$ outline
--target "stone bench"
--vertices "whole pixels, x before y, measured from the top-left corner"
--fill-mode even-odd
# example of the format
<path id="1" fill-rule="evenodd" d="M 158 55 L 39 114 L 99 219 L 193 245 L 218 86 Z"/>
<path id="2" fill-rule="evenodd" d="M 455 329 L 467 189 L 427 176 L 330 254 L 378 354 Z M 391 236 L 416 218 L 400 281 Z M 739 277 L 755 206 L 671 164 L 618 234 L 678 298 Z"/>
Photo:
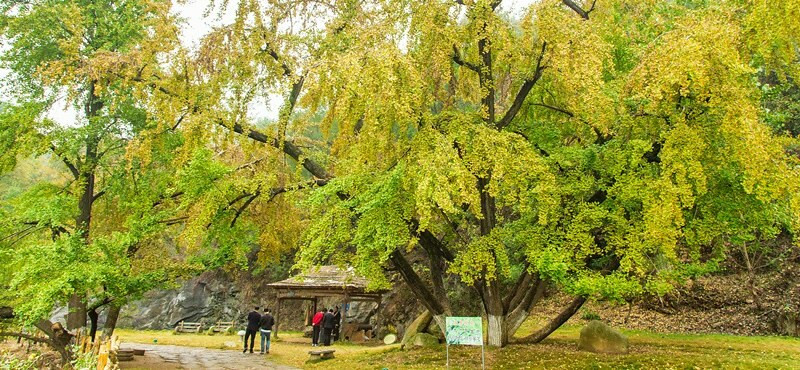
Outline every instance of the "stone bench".
<path id="1" fill-rule="evenodd" d="M 178 333 L 184 332 L 185 333 L 200 333 L 202 329 L 203 324 L 199 322 L 189 322 L 181 321 L 175 328 L 175 332 Z"/>
<path id="2" fill-rule="evenodd" d="M 328 359 L 334 358 L 334 354 L 335 350 L 330 349 L 328 350 L 313 350 L 309 351 L 310 357 L 311 355 L 311 360 L 315 360 Z"/>

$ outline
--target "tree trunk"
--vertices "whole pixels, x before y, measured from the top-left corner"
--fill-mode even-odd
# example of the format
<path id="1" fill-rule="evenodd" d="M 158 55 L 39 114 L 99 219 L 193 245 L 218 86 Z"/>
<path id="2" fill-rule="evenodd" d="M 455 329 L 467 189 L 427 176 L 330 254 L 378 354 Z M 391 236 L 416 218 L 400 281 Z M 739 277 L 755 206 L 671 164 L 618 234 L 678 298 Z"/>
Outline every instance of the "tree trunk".
<path id="1" fill-rule="evenodd" d="M 102 338 L 105 339 L 111 338 L 115 329 L 122 306 L 111 303 L 113 304 L 109 307 L 106 319 L 104 325 Z"/>
<path id="2" fill-rule="evenodd" d="M 399 250 L 394 250 L 390 256 L 390 260 L 403 278 L 407 285 L 418 299 L 432 314 L 443 333 L 445 332 L 444 320 L 442 318 L 446 313 L 444 308 L 433 293 L 427 288 L 422 280 Z"/>
<path id="3" fill-rule="evenodd" d="M 73 335 L 63 328 L 61 324 L 57 322 L 52 324 L 49 320 L 40 320 L 34 325 L 40 330 L 46 334 L 50 339 L 46 342 L 61 355 L 64 366 L 65 365 L 69 364 L 72 357 L 70 352 L 67 350 L 67 346 L 73 338 Z"/>
<path id="4" fill-rule="evenodd" d="M 84 300 L 84 296 L 76 293 L 69 298 L 68 307 L 69 311 L 67 315 L 67 329 L 72 330 L 80 328 L 85 326 L 87 315 L 86 303 Z"/>
<path id="5" fill-rule="evenodd" d="M 93 308 L 87 311 L 87 313 L 90 321 L 90 332 L 89 334 L 92 342 L 94 342 L 95 341 L 98 324 L 99 315 L 97 310 L 99 310 L 97 308 Z"/>
<path id="6" fill-rule="evenodd" d="M 502 298 L 499 287 L 499 282 L 495 280 L 491 285 L 486 284 L 482 285 L 484 306 L 486 312 L 488 323 L 487 329 L 488 341 L 488 346 L 499 347 L 504 347 L 508 342 L 508 335 L 506 321 L 506 313 L 504 309 Z"/>
<path id="7" fill-rule="evenodd" d="M 544 326 L 534 333 L 522 339 L 522 341 L 537 343 L 544 339 L 561 326 L 578 311 L 579 308 L 585 303 L 586 299 L 585 297 L 577 297 L 554 318 Z"/>
<path id="8" fill-rule="evenodd" d="M 88 244 L 90 240 L 90 231 L 93 203 L 95 199 L 95 168 L 98 155 L 97 148 L 100 138 L 96 132 L 88 136 L 86 141 L 85 156 L 80 169 L 76 169 L 77 180 L 82 186 L 82 190 L 78 205 L 79 212 L 75 220 L 75 229 L 84 244 Z M 70 297 L 68 306 L 69 312 L 67 319 L 67 329 L 72 330 L 86 326 L 87 310 L 86 293 L 79 290 Z M 99 115 L 104 103 L 96 95 L 96 81 L 91 81 L 88 86 L 87 99 L 84 107 L 86 116 L 90 120 Z"/>

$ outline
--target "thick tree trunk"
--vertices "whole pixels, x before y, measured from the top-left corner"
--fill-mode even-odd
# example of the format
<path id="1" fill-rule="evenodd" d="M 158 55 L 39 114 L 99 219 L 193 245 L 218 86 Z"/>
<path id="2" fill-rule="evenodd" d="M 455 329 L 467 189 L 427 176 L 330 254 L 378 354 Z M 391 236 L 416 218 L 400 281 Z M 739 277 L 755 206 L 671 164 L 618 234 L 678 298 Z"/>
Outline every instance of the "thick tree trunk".
<path id="1" fill-rule="evenodd" d="M 498 281 L 494 281 L 491 285 L 483 285 L 482 288 L 483 293 L 482 296 L 484 303 L 484 308 L 486 312 L 488 322 L 487 331 L 487 341 L 489 346 L 502 347 L 508 343 L 508 335 L 506 321 L 506 313 L 504 309 L 503 303 Z"/>
<path id="2" fill-rule="evenodd" d="M 76 231 L 85 245 L 90 242 L 90 232 L 93 203 L 95 199 L 95 168 L 98 157 L 97 147 L 100 140 L 98 134 L 94 133 L 87 138 L 84 159 L 80 169 L 75 169 L 76 179 L 82 186 L 81 194 L 78 205 L 79 213 L 75 219 Z M 86 326 L 87 310 L 86 294 L 79 291 L 70 296 L 68 307 L 69 311 L 67 319 L 67 329 L 72 330 Z M 84 108 L 87 119 L 91 120 L 98 116 L 103 106 L 103 102 L 96 95 L 95 81 L 91 81 L 88 86 L 87 99 Z"/>
<path id="3" fill-rule="evenodd" d="M 76 293 L 71 296 L 68 303 L 69 313 L 68 311 L 66 322 L 68 330 L 74 330 L 85 326 L 87 315 L 86 303 L 84 300 L 84 296 Z"/>
<path id="4" fill-rule="evenodd" d="M 105 339 L 111 338 L 115 329 L 119 316 L 121 310 L 121 306 L 112 303 L 111 307 L 109 305 L 107 316 L 104 325 L 102 338 Z"/>
<path id="5" fill-rule="evenodd" d="M 585 297 L 577 297 L 554 318 L 536 332 L 528 336 L 524 337 L 521 341 L 536 343 L 540 342 L 561 326 L 578 311 L 579 308 L 585 303 L 586 299 Z"/>
<path id="6" fill-rule="evenodd" d="M 54 349 L 61 355 L 64 365 L 69 364 L 72 357 L 71 353 L 67 350 L 67 346 L 73 338 L 73 335 L 63 328 L 59 322 L 53 323 L 48 320 L 40 320 L 35 325 L 36 327 L 47 335 L 49 339 L 46 343 Z"/>

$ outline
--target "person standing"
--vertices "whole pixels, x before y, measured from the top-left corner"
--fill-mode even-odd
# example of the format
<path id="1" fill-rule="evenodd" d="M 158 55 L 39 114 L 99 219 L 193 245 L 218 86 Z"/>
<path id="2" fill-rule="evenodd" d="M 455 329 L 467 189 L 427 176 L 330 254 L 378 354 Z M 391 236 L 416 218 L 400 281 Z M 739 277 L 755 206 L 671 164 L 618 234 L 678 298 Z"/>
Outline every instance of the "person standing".
<path id="1" fill-rule="evenodd" d="M 324 316 L 325 309 L 323 307 L 315 314 L 312 320 L 312 346 L 318 346 L 321 333 L 321 326 Z"/>
<path id="2" fill-rule="evenodd" d="M 257 305 L 254 310 L 249 313 L 247 317 L 248 323 L 245 334 L 244 339 L 244 348 L 243 353 L 246 353 L 248 349 L 247 344 L 249 338 L 250 342 L 250 346 L 249 347 L 250 353 L 253 353 L 254 342 L 257 331 L 258 332 L 261 316 L 258 311 L 259 311 L 259 307 Z"/>
<path id="3" fill-rule="evenodd" d="M 331 334 L 335 325 L 334 318 L 333 309 L 328 309 L 330 310 L 324 314 L 322 322 L 323 336 L 324 346 L 330 346 Z"/>
<path id="4" fill-rule="evenodd" d="M 336 306 L 334 312 L 334 320 L 333 337 L 333 341 L 335 342 L 339 340 L 340 327 L 342 319 L 341 311 L 339 310 L 339 306 Z"/>
<path id="5" fill-rule="evenodd" d="M 270 337 L 272 328 L 274 324 L 274 319 L 270 312 L 271 311 L 267 308 L 264 309 L 264 314 L 261 316 L 259 324 L 261 336 L 261 354 L 268 354 L 270 347 Z"/>

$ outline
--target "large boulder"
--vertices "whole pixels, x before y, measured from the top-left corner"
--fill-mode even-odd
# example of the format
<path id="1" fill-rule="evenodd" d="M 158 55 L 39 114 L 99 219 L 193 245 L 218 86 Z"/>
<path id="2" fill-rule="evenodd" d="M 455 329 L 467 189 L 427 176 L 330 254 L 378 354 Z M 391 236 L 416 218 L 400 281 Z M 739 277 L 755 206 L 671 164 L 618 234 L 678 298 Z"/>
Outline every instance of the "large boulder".
<path id="1" fill-rule="evenodd" d="M 430 334 L 424 333 L 419 333 L 414 336 L 413 341 L 413 345 L 417 347 L 434 347 L 439 345 L 439 339 L 434 336 Z"/>
<path id="2" fill-rule="evenodd" d="M 579 349 L 597 353 L 619 354 L 628 352 L 629 342 L 626 336 L 602 322 L 597 320 L 593 320 L 585 327 L 580 331 Z"/>

